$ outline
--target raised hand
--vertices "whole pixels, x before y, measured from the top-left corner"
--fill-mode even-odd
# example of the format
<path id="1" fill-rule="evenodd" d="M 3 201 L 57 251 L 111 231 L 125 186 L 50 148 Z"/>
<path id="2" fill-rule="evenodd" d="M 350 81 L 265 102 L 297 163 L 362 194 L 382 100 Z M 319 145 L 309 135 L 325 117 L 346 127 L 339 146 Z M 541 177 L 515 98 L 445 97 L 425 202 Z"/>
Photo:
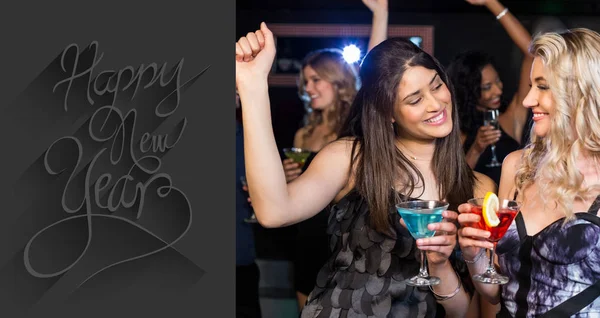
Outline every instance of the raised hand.
<path id="1" fill-rule="evenodd" d="M 460 213 L 458 216 L 458 221 L 461 227 L 458 231 L 459 246 L 465 259 L 473 260 L 478 254 L 481 248 L 485 248 L 490 249 L 494 247 L 493 243 L 486 240 L 490 235 L 490 232 L 472 227 L 470 225 L 478 223 L 481 217 L 477 214 L 471 212 L 471 205 L 467 203 L 459 206 L 458 209 Z"/>
<path id="2" fill-rule="evenodd" d="M 249 32 L 245 37 L 241 37 L 236 44 L 236 84 L 241 90 L 242 86 L 267 80 L 270 71 L 273 63 L 276 51 L 273 35 L 263 21 L 259 30 L 253 32 Z"/>
<path id="3" fill-rule="evenodd" d="M 362 0 L 362 1 L 373 13 L 374 14 L 387 13 L 388 9 L 388 0 Z"/>

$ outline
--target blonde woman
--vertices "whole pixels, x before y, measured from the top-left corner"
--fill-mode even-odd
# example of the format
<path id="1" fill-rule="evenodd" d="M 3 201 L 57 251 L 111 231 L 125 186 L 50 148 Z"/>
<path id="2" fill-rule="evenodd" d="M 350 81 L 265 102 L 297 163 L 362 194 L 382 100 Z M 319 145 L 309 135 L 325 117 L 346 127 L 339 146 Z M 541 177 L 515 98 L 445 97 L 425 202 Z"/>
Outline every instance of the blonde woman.
<path id="1" fill-rule="evenodd" d="M 530 142 L 524 150 L 511 153 L 504 161 L 499 192 L 500 198 L 513 198 L 522 203 L 520 211 L 497 247 L 499 270 L 511 280 L 506 284 L 501 286 L 475 283 L 480 294 L 492 303 L 502 302 L 501 317 L 600 317 L 600 220 L 597 215 L 600 204 L 600 34 L 587 29 L 574 29 L 563 33 L 547 33 L 534 40 L 530 51 L 535 56 L 530 76 L 531 88 L 524 100 L 523 105 L 532 110 L 534 123 Z M 472 275 L 484 272 L 487 261 L 481 256 L 484 248 L 491 248 L 492 244 L 483 240 L 490 233 L 465 226 L 459 231 L 459 242 Z M 464 204 L 459 207 L 459 222 L 464 226 L 479 220 L 478 216 L 470 213 L 470 205 Z"/>
<path id="2" fill-rule="evenodd" d="M 310 150 L 315 154 L 330 142 L 336 139 L 342 124 L 346 118 L 350 106 L 359 87 L 358 70 L 357 65 L 346 63 L 340 49 L 321 49 L 309 53 L 305 58 L 299 76 L 298 83 L 299 97 L 309 105 L 309 111 L 306 125 L 296 132 L 293 143 L 294 147 Z M 373 14 L 373 18 L 370 38 L 368 46 L 368 51 L 387 38 L 388 12 L 388 0 L 362 0 Z M 302 172 L 301 167 L 290 159 L 285 159 L 284 166 L 287 181 L 290 182 L 299 176 Z"/>
<path id="3" fill-rule="evenodd" d="M 322 49 L 310 53 L 304 61 L 299 80 L 299 91 L 303 99 L 309 103 L 311 111 L 307 116 L 307 124 L 296 132 L 294 143 L 294 147 L 310 150 L 312 153 L 307 164 L 302 169 L 290 159 L 284 160 L 284 167 L 287 181 L 290 182 L 295 179 L 307 168 L 315 154 L 329 143 L 337 139 L 341 125 L 348 115 L 348 111 L 358 89 L 358 78 L 356 66 L 345 61 L 340 49 Z M 296 227 L 297 231 L 295 252 L 293 260 L 294 268 L 294 282 L 299 308 L 302 309 L 310 292 L 314 286 L 318 272 L 331 254 L 328 243 L 327 226 L 328 213 L 324 210 L 308 220 L 298 223 Z"/>

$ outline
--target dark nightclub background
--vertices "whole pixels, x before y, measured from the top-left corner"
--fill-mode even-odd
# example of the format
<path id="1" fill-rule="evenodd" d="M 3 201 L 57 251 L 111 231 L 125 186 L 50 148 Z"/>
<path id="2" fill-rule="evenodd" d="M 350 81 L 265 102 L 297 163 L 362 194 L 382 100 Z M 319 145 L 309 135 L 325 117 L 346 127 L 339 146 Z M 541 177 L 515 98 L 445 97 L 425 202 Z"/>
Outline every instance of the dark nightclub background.
<path id="1" fill-rule="evenodd" d="M 522 55 L 501 26 L 485 7 L 475 7 L 461 0 L 439 1 L 431 0 L 409 1 L 399 1 L 389 0 L 389 25 L 421 25 L 434 27 L 434 55 L 445 67 L 456 53 L 469 49 L 480 49 L 489 53 L 496 61 L 504 86 L 505 95 L 512 95 L 516 88 Z M 307 0 L 303 1 L 285 0 L 247 0 L 237 2 L 236 31 L 237 37 L 244 36 L 247 32 L 255 30 L 261 21 L 280 24 L 361 24 L 369 26 L 371 22 L 371 13 L 360 0 Z M 600 31 L 600 1 L 590 0 L 569 1 L 549 0 L 524 1 L 520 0 L 500 1 L 517 17 L 530 32 L 560 23 L 567 27 L 585 27 Z M 302 123 L 305 108 L 300 100 L 295 86 L 275 86 L 270 89 L 272 104 L 273 124 L 279 148 L 292 146 L 294 134 Z M 285 240 L 265 240 L 259 247 L 259 256 L 268 257 L 287 257 L 285 248 L 260 248 L 273 244 L 286 245 Z M 312 41 L 303 40 L 309 47 L 292 54 L 301 60 L 304 53 L 313 49 L 322 48 L 324 44 L 337 44 L 341 49 L 344 45 L 343 38 L 328 41 L 322 38 Z M 368 37 L 356 41 L 363 44 L 361 48 L 364 54 Z M 285 53 L 278 47 L 278 60 Z M 285 232 L 284 228 L 268 231 Z"/>
<path id="2" fill-rule="evenodd" d="M 503 83 L 505 96 L 512 96 L 517 86 L 522 54 L 490 12 L 485 7 L 473 6 L 462 0 L 421 0 L 417 1 L 389 0 L 389 26 L 433 26 L 434 56 L 446 67 L 453 56 L 462 51 L 470 49 L 484 50 L 495 59 Z M 305 25 L 309 24 L 354 25 L 370 26 L 372 17 L 371 13 L 360 0 L 246 0 L 237 2 L 236 31 L 237 38 L 257 29 L 259 23 Z M 541 30 L 561 28 L 584 27 L 600 31 L 600 0 L 506 0 L 501 1 L 521 22 L 533 34 Z M 295 132 L 302 125 L 304 107 L 298 96 L 297 88 L 293 85 L 286 86 L 272 85 L 270 89 L 273 125 L 279 149 L 292 145 Z M 264 229 L 257 225 L 255 234 L 257 238 L 257 254 L 259 258 L 269 260 L 290 260 L 294 236 L 293 227 L 280 229 Z M 347 43 L 356 43 L 365 53 L 368 37 L 350 37 L 330 38 L 326 37 L 297 40 L 296 45 L 286 45 L 289 40 L 278 41 L 278 53 L 275 64 L 292 56 L 299 62 L 307 51 L 330 45 L 341 48 Z M 289 69 L 287 73 L 295 73 Z"/>

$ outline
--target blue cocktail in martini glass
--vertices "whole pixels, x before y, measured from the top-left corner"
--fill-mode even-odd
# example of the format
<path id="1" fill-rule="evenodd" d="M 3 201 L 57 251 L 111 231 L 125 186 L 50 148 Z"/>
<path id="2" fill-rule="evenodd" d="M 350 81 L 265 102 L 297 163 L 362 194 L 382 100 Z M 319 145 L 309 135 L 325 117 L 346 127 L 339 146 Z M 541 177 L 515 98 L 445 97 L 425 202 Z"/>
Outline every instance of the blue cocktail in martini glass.
<path id="1" fill-rule="evenodd" d="M 405 223 L 410 233 L 415 239 L 431 237 L 436 233 L 427 228 L 428 224 L 441 222 L 443 217 L 442 213 L 448 208 L 449 204 L 442 201 L 428 200 L 422 201 L 407 201 L 396 205 L 396 209 Z M 405 281 L 406 284 L 412 286 L 432 286 L 440 283 L 439 277 L 430 276 L 427 269 L 426 260 L 426 254 L 420 249 L 421 257 L 421 264 L 419 274 Z"/>

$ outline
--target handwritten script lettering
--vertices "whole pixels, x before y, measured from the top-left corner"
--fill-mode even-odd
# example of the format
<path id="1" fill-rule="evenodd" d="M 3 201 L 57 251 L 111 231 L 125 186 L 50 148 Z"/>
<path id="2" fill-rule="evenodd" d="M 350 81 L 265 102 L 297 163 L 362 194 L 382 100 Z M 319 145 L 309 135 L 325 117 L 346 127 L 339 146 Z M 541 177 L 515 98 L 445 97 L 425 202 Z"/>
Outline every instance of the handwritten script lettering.
<path id="1" fill-rule="evenodd" d="M 52 175 L 69 175 L 62 193 L 61 204 L 66 217 L 40 230 L 30 239 L 25 248 L 24 265 L 31 275 L 42 278 L 54 277 L 69 271 L 88 252 L 96 227 L 92 230 L 94 219 L 100 217 L 126 222 L 165 243 L 162 247 L 123 259 L 103 267 L 88 277 L 84 282 L 103 270 L 121 263 L 148 256 L 170 247 L 183 237 L 191 225 L 191 205 L 184 192 L 174 186 L 170 174 L 160 172 L 163 155 L 178 144 L 184 134 L 188 121 L 185 117 L 171 127 L 170 133 L 154 133 L 160 124 L 176 112 L 180 104 L 182 93 L 207 71 L 208 67 L 181 85 L 181 75 L 184 62 L 183 58 L 168 71 L 166 62 L 160 67 L 155 63 L 135 67 L 127 66 L 119 70 L 97 71 L 104 54 L 98 51 L 98 42 L 93 42 L 82 51 L 77 44 L 67 45 L 59 59 L 63 77 L 52 86 L 53 94 L 61 94 L 62 106 L 66 113 L 74 107 L 91 107 L 95 109 L 86 123 L 89 138 L 95 145 L 85 150 L 86 143 L 74 136 L 61 137 L 52 143 L 47 150 L 44 157 L 45 170 Z M 66 266 L 50 271 L 45 268 L 37 270 L 31 256 L 32 246 L 47 231 L 55 230 L 58 224 L 82 217 L 87 220 L 88 234 L 87 242 L 80 254 L 72 258 Z M 169 198 L 177 201 L 177 213 L 170 211 L 157 211 L 163 213 L 171 213 L 185 222 L 178 222 L 186 225 L 174 237 L 162 238 L 137 222 L 151 209 L 145 202 Z M 72 154 L 76 157 L 61 161 L 65 153 Z M 133 211 L 133 216 L 118 212 Z M 76 90 L 85 86 L 85 92 Z M 181 211 L 182 205 L 188 211 Z"/>

